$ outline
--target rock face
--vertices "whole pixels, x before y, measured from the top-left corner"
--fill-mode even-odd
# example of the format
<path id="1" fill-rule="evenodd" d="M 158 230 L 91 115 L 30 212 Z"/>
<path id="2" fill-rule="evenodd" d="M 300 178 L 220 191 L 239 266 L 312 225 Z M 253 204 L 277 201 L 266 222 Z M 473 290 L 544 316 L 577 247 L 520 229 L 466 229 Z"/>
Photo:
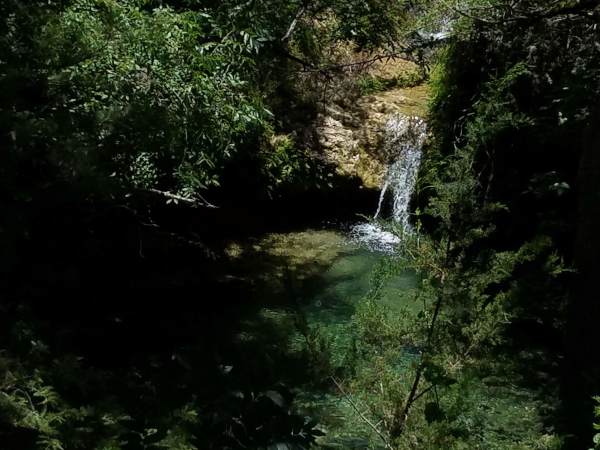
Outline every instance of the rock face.
<path id="1" fill-rule="evenodd" d="M 383 148 L 385 124 L 391 115 L 398 112 L 411 116 L 415 115 L 423 117 L 427 98 L 427 86 L 418 86 L 413 88 L 393 89 L 361 97 L 349 108 L 344 109 L 336 105 L 327 105 L 317 119 L 315 125 L 315 135 L 311 147 L 316 147 L 326 162 L 336 165 L 338 174 L 360 178 L 364 186 L 370 188 L 378 188 L 382 186 L 388 161 Z"/>

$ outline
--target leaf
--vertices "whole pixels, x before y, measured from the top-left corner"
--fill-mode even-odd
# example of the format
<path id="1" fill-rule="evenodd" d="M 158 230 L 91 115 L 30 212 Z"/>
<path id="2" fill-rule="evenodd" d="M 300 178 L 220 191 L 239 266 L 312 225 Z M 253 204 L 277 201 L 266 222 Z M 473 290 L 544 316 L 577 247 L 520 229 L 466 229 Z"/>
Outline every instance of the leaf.
<path id="1" fill-rule="evenodd" d="M 229 374 L 233 368 L 233 366 L 227 366 L 221 365 L 220 368 L 221 373 L 227 375 L 225 374 Z"/>
<path id="2" fill-rule="evenodd" d="M 293 450 L 288 443 L 274 443 L 276 444 L 272 444 L 267 447 L 267 450 Z"/>
<path id="3" fill-rule="evenodd" d="M 278 392 L 273 390 L 269 390 L 264 394 L 273 401 L 273 403 L 274 403 L 281 408 L 286 409 L 288 405 L 288 404 L 282 395 Z"/>
<path id="4" fill-rule="evenodd" d="M 312 429 L 317 426 L 319 422 L 315 419 L 311 419 L 313 420 L 310 420 L 306 423 L 304 428 L 307 429 Z"/>

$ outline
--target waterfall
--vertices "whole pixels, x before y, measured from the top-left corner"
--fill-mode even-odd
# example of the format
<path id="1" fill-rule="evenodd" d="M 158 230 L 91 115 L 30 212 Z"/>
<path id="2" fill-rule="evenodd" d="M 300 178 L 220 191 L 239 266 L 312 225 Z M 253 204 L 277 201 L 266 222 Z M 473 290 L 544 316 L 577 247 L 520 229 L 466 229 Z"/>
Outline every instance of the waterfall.
<path id="1" fill-rule="evenodd" d="M 390 117 L 386 125 L 385 146 L 386 153 L 393 162 L 388 166 L 385 182 L 381 192 L 375 219 L 382 219 L 386 197 L 390 191 L 392 199 L 390 219 L 405 233 L 409 233 L 413 230 L 410 221 L 410 199 L 416 183 L 417 175 L 421 163 L 422 147 L 425 139 L 426 129 L 426 123 L 418 117 L 409 117 L 401 114 L 397 114 Z M 351 232 L 353 236 L 373 250 L 389 251 L 398 241 L 398 236 L 388 231 L 382 230 L 377 224 L 361 224 L 354 227 Z"/>
<path id="2" fill-rule="evenodd" d="M 384 203 L 386 193 L 390 183 L 388 178 L 386 180 L 382 189 L 379 200 L 378 204 L 378 208 L 374 217 L 377 220 L 380 216 L 381 212 L 383 203 Z"/>

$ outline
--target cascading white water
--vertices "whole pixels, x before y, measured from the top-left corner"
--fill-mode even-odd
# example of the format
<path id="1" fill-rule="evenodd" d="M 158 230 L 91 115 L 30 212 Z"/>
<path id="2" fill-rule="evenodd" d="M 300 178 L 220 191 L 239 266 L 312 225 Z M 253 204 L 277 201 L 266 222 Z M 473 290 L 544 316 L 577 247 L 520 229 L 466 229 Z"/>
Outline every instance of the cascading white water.
<path id="1" fill-rule="evenodd" d="M 382 212 L 388 190 L 392 193 L 391 212 L 391 220 L 405 233 L 411 233 L 409 204 L 421 162 L 422 147 L 425 139 L 426 129 L 426 123 L 420 118 L 396 114 L 389 119 L 386 125 L 386 133 L 385 150 L 389 157 L 394 161 L 388 168 L 385 182 L 381 192 L 375 219 L 381 219 Z M 398 236 L 382 229 L 376 224 L 360 224 L 352 228 L 351 235 L 373 250 L 390 251 L 399 240 Z"/>
<path id="2" fill-rule="evenodd" d="M 402 160 L 394 162 L 388 169 L 388 180 L 382 191 L 380 202 L 380 206 L 383 202 L 383 198 L 387 189 L 391 188 L 393 193 L 392 208 L 392 219 L 401 225 L 403 232 L 409 232 L 411 228 L 409 217 L 410 216 L 409 205 L 410 200 L 416 181 L 416 177 L 421 161 L 421 149 L 408 148 Z M 374 218 L 379 220 L 381 212 L 381 208 L 379 208 Z"/>
<path id="3" fill-rule="evenodd" d="M 384 203 L 386 193 L 390 183 L 390 179 L 386 179 L 386 180 L 382 189 L 379 200 L 378 204 L 378 208 L 374 217 L 377 220 L 380 216 L 381 212 L 383 203 Z"/>

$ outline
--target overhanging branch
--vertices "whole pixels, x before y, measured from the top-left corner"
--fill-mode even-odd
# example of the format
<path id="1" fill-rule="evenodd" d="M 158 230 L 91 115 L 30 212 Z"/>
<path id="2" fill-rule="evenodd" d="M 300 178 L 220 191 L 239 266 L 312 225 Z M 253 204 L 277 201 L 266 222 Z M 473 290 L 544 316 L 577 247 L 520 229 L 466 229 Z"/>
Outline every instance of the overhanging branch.
<path id="1" fill-rule="evenodd" d="M 308 8 L 308 3 L 307 3 L 300 9 L 290 25 L 290 26 L 287 31 L 283 38 L 280 40 L 284 41 L 290 38 L 298 21 L 299 21 L 306 12 Z"/>
<path id="2" fill-rule="evenodd" d="M 371 58 L 363 60 L 348 63 L 319 67 L 313 62 L 307 61 L 295 56 L 284 50 L 280 50 L 279 53 L 286 58 L 303 66 L 306 72 L 319 72 L 325 74 L 330 72 L 347 68 L 361 66 L 365 68 L 379 61 L 400 58 L 414 63 L 416 62 L 413 53 L 445 43 L 447 39 L 437 39 L 437 40 L 410 47 L 404 47 L 399 51 L 375 56 Z"/>
<path id="3" fill-rule="evenodd" d="M 211 208 L 219 208 L 205 200 L 202 196 L 198 195 L 199 199 L 183 197 L 184 196 L 177 195 L 167 191 L 162 191 L 155 189 L 149 188 L 147 189 L 141 189 L 146 192 L 147 192 L 164 197 L 168 199 L 187 204 L 195 207 L 200 206 Z"/>
<path id="4" fill-rule="evenodd" d="M 493 25 L 497 25 L 512 22 L 534 22 L 555 17 L 574 14 L 591 20 L 600 21 L 600 14 L 596 9 L 600 4 L 600 0 L 582 0 L 570 5 L 545 9 L 530 11 L 520 10 L 509 8 L 514 14 L 512 16 L 498 19 L 490 19 L 472 14 L 475 12 L 487 11 L 489 12 L 503 10 L 504 14 L 508 5 L 500 5 L 488 8 L 475 8 L 461 9 L 447 4 L 444 0 L 440 0 L 447 8 L 459 15 L 479 22 Z"/>

